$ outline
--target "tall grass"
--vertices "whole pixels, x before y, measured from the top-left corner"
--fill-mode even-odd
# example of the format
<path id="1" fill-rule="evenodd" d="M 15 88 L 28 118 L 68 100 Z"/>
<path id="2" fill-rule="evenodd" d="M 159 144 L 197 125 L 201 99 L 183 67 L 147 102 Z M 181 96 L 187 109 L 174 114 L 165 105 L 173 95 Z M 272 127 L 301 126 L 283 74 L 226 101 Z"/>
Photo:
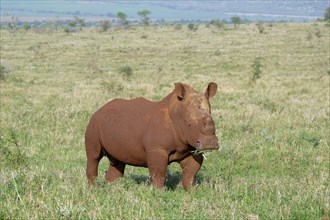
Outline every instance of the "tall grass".
<path id="1" fill-rule="evenodd" d="M 254 25 L 241 24 L 238 28 L 227 27 L 223 29 L 201 26 L 195 31 L 164 26 L 160 27 L 137 27 L 100 33 L 93 28 L 85 28 L 80 32 L 68 35 L 62 32 L 48 34 L 31 30 L 13 34 L 6 30 L 1 30 L 1 64 L 11 70 L 6 75 L 6 81 L 0 81 L 1 96 L 0 109 L 0 218 L 11 219 L 55 218 L 59 219 L 76 218 L 175 219 L 329 219 L 329 126 L 329 48 L 329 29 L 322 23 L 312 24 L 277 24 L 267 27 L 267 32 L 260 34 Z M 90 117 L 99 107 L 115 97 L 130 98 L 141 96 L 157 101 L 172 91 L 174 82 L 180 81 L 187 83 L 202 92 L 209 81 L 215 81 L 219 86 L 218 94 L 211 102 L 213 114 L 222 151 L 207 153 L 205 162 L 197 177 L 198 186 L 189 192 L 184 191 L 180 183 L 181 171 L 178 163 L 169 166 L 165 191 L 151 188 L 148 169 L 127 166 L 125 177 L 110 185 L 105 182 L 104 176 L 109 164 L 105 158 L 101 162 L 96 186 L 91 188 L 86 185 L 85 169 L 84 132 Z M 251 86 L 252 65 L 257 55 L 262 55 L 262 76 Z M 135 70 L 128 78 L 117 71 L 126 66 Z M 319 37 L 306 38 L 307 33 L 314 33 L 317 28 Z"/>

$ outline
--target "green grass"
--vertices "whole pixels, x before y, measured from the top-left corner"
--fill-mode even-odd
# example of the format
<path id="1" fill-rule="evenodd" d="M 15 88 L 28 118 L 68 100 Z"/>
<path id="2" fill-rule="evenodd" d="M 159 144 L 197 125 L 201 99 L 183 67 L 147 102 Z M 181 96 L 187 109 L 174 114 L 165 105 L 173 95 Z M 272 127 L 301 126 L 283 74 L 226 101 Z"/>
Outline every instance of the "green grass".
<path id="1" fill-rule="evenodd" d="M 65 219 L 69 218 L 94 219 L 106 218 L 141 219 L 329 219 L 329 187 L 330 121 L 329 28 L 322 23 L 310 24 L 282 24 L 264 25 L 265 31 L 260 35 L 256 24 L 240 25 L 238 29 L 226 24 L 223 29 L 200 27 L 193 33 L 185 27 L 176 30 L 174 26 L 152 27 L 136 27 L 129 29 L 113 29 L 107 33 L 99 33 L 95 28 L 84 28 L 83 32 L 72 33 L 33 30 L 11 33 L 7 30 L 1 30 L 1 66 L 6 70 L 0 83 L 1 94 L 0 113 L 0 219 Z M 84 131 L 91 115 L 101 106 L 115 97 L 130 98 L 142 96 L 156 101 L 170 93 L 177 81 L 185 82 L 202 92 L 210 80 L 218 83 L 218 94 L 210 101 L 220 143 L 223 147 L 220 151 L 207 153 L 205 162 L 197 177 L 198 186 L 189 192 L 184 191 L 181 185 L 181 171 L 178 163 L 169 166 L 165 191 L 151 188 L 147 169 L 127 166 L 125 177 L 110 185 L 105 182 L 104 175 L 109 165 L 105 158 L 101 162 L 96 187 L 88 188 L 85 173 Z M 260 56 L 262 74 L 259 79 L 251 80 L 254 74 L 253 63 Z M 131 67 L 131 74 L 123 74 L 119 70 L 124 67 Z"/>

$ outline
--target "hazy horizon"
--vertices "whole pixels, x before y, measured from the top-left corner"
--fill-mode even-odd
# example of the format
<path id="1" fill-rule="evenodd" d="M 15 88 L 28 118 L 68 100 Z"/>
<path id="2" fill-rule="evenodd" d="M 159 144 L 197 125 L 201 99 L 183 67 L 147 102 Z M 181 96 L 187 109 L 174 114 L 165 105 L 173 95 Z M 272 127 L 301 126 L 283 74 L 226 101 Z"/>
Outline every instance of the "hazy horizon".
<path id="1" fill-rule="evenodd" d="M 138 18 L 137 12 L 146 9 L 150 11 L 150 19 L 158 20 L 162 19 L 167 20 L 194 20 L 209 21 L 213 19 L 231 19 L 229 18 L 236 15 L 244 19 L 252 21 L 257 21 L 261 20 L 268 21 L 288 21 L 299 22 L 312 21 L 323 17 L 326 7 L 329 7 L 329 1 L 322 0 L 306 1 L 276 1 L 272 0 L 266 1 L 255 0 L 245 1 L 154 1 L 120 1 L 88 0 L 81 1 L 71 0 L 47 0 L 43 1 L 29 0 L 1 0 L 1 17 L 3 21 L 7 17 L 15 16 L 15 17 L 38 20 L 48 18 L 56 18 L 67 19 L 76 16 L 87 19 L 98 19 L 115 18 L 118 11 L 124 12 L 128 18 Z"/>

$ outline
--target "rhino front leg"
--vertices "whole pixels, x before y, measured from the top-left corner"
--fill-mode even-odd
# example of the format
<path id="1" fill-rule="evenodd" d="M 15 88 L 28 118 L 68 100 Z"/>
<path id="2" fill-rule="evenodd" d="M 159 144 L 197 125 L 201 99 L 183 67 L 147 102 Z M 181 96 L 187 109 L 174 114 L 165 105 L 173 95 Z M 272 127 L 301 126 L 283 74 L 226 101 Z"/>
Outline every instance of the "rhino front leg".
<path id="1" fill-rule="evenodd" d="M 169 156 L 168 151 L 161 149 L 156 149 L 158 150 L 153 150 L 147 151 L 147 163 L 149 171 L 151 176 L 152 184 L 155 188 L 163 188 L 165 183 L 166 172 L 168 163 L 168 160 Z"/>
<path id="2" fill-rule="evenodd" d="M 180 162 L 180 165 L 182 169 L 182 183 L 185 190 L 189 190 L 195 183 L 196 179 L 196 175 L 200 168 L 203 162 L 203 155 L 201 154 L 195 154 L 197 155 L 192 155 L 186 158 Z"/>

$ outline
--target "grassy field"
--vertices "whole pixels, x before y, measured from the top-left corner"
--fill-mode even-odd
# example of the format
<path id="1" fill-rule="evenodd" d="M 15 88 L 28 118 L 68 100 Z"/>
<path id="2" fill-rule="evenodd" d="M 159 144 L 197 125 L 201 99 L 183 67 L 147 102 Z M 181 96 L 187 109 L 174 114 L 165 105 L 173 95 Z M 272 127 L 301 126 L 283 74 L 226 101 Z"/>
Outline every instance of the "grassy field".
<path id="1" fill-rule="evenodd" d="M 329 28 L 324 23 L 294 24 L 278 23 L 264 26 L 265 30 L 261 35 L 256 24 L 247 24 L 234 28 L 230 24 L 222 29 L 200 25 L 196 31 L 189 31 L 185 25 L 182 29 L 173 26 L 153 27 L 136 27 L 129 29 L 113 29 L 106 33 L 99 33 L 96 28 L 87 28 L 80 32 L 68 34 L 61 30 L 57 32 L 48 29 L 11 32 L 0 29 L 1 61 L 3 78 L 0 82 L 1 93 L 0 162 L 0 219 L 160 219 L 329 219 L 330 119 L 330 99 Z M 169 165 L 165 191 L 151 188 L 147 169 L 127 166 L 125 176 L 111 185 L 103 179 L 109 162 L 104 158 L 101 162 L 96 186 L 89 189 L 85 175 L 85 165 L 84 132 L 91 115 L 101 106 L 115 97 L 130 98 L 142 96 L 157 101 L 171 92 L 178 80 L 188 84 L 202 92 L 210 81 L 216 82 L 219 88 L 216 96 L 211 101 L 218 136 L 223 147 L 219 152 L 209 152 L 197 178 L 198 186 L 186 193 L 181 185 L 181 170 L 178 164 Z M 260 79 L 252 80 L 259 73 Z"/>

